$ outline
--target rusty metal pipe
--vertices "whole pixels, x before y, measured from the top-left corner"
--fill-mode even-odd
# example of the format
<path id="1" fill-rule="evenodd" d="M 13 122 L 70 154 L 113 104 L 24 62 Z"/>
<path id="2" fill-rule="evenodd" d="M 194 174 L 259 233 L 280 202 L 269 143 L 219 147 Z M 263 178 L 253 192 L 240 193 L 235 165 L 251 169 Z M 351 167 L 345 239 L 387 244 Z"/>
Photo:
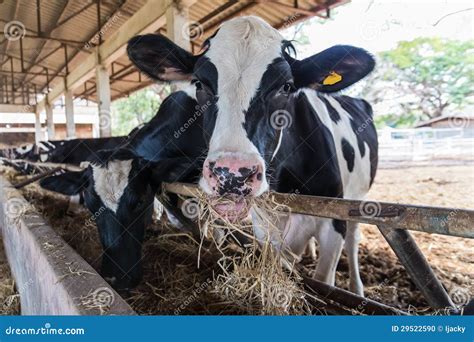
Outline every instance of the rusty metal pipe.
<path id="1" fill-rule="evenodd" d="M 474 210 L 410 205 L 373 201 L 365 201 L 293 194 L 270 192 L 270 196 L 277 202 L 282 204 L 295 213 L 330 218 L 341 220 L 365 223 L 387 227 L 431 233 L 469 238 L 474 238 Z M 167 191 L 191 197 L 196 191 L 200 191 L 195 184 L 174 183 L 164 185 Z"/>

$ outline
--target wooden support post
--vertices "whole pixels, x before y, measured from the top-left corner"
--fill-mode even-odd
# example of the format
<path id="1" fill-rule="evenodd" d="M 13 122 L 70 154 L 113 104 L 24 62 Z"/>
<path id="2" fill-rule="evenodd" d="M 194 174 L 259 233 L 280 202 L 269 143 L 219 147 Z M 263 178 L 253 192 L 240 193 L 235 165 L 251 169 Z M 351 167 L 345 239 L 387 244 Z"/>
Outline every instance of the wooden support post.
<path id="1" fill-rule="evenodd" d="M 178 8 L 176 2 L 173 1 L 170 7 L 166 11 L 166 23 L 167 35 L 169 39 L 170 39 L 179 46 L 188 51 L 190 51 L 191 47 L 189 33 L 186 29 L 190 28 L 188 17 L 189 9 L 185 4 L 181 4 L 182 6 Z"/>
<path id="2" fill-rule="evenodd" d="M 53 109 L 51 103 L 47 100 L 45 106 L 46 118 L 47 126 L 48 140 L 53 140 L 55 137 L 55 129 L 53 115 Z"/>
<path id="3" fill-rule="evenodd" d="M 395 229 L 382 226 L 377 226 L 391 247 L 415 284 L 422 293 L 430 306 L 437 309 L 453 308 L 455 311 L 455 306 L 443 286 L 437 278 L 409 231 L 401 229 Z"/>
<path id="4" fill-rule="evenodd" d="M 4 100 L 4 90 L 5 88 L 4 89 L 5 86 L 3 82 L 0 86 L 0 103 L 7 103 Z"/>
<path id="5" fill-rule="evenodd" d="M 10 62 L 11 80 L 11 99 L 12 99 L 11 103 L 14 104 L 15 104 L 15 97 L 14 90 L 15 92 L 14 84 L 14 80 L 13 71 L 14 73 L 13 64 L 13 60 L 10 56 Z"/>
<path id="6" fill-rule="evenodd" d="M 1 102 L 3 103 L 7 103 L 8 105 L 9 101 L 8 86 L 8 81 L 6 75 L 4 78 L 4 83 L 3 81 L 4 87 L 4 92 L 5 102 Z"/>
<path id="7" fill-rule="evenodd" d="M 35 111 L 35 142 L 37 143 L 43 140 L 41 123 L 40 118 L 40 113 L 39 111 Z"/>
<path id="8" fill-rule="evenodd" d="M 167 34 L 168 38 L 181 47 L 187 51 L 191 51 L 191 47 L 190 38 L 191 32 L 189 32 L 190 24 L 188 19 L 189 9 L 185 3 L 180 3 L 179 9 L 176 2 L 172 1 L 171 5 L 166 11 L 166 26 Z M 186 86 L 176 82 L 171 85 L 171 92 L 175 91 L 180 90 Z"/>
<path id="9" fill-rule="evenodd" d="M 74 108 L 72 90 L 68 89 L 64 92 L 65 104 L 66 126 L 66 134 L 68 138 L 75 138 L 76 132 L 75 133 L 74 112 Z"/>
<path id="10" fill-rule="evenodd" d="M 97 98 L 98 107 L 99 123 L 99 133 L 100 137 L 110 137 L 112 133 L 111 130 L 111 114 L 110 107 L 111 103 L 110 82 L 108 71 L 104 65 L 98 64 L 96 67 L 96 78 L 97 86 L 96 84 Z"/>

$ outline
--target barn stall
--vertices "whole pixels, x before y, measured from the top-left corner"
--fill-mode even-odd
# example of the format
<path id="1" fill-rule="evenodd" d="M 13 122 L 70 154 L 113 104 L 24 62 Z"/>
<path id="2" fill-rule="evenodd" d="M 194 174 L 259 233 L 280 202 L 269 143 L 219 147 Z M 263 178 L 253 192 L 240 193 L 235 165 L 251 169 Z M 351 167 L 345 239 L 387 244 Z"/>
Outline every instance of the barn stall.
<path id="1" fill-rule="evenodd" d="M 67 213 L 68 199 L 39 189 L 33 182 L 17 190 L 12 185 L 24 181 L 23 177 L 6 168 L 2 180 L 2 204 L 3 240 L 20 296 L 22 313 L 127 314 L 315 314 L 341 313 L 380 314 L 416 314 L 454 312 L 459 312 L 472 291 L 472 275 L 466 271 L 470 263 L 462 253 L 472 247 L 470 224 L 473 220 L 472 211 L 462 209 L 458 201 L 449 209 L 422 207 L 376 202 L 376 216 L 367 218 L 359 214 L 362 203 L 295 196 L 287 197 L 273 194 L 270 202 L 280 209 L 326 217 L 340 218 L 379 225 L 381 230 L 365 227 L 366 243 L 362 248 L 361 262 L 368 300 L 347 292 L 348 269 L 344 258 L 339 265 L 337 288 L 329 287 L 310 279 L 314 258 L 306 256 L 302 268 L 288 272 L 280 267 L 280 261 L 266 249 L 247 242 L 244 247 L 234 240 L 223 246 L 216 246 L 213 240 L 201 239 L 203 226 L 195 222 L 183 221 L 195 235 L 172 229 L 165 218 L 155 221 L 148 231 L 145 246 L 145 273 L 143 283 L 128 293 L 116 293 L 98 273 L 101 250 L 95 225 L 88 212 Z M 259 2 L 186 1 L 184 10 L 175 6 L 165 6 L 162 1 L 110 3 L 106 1 L 84 5 L 52 5 L 46 12 L 22 2 L 5 1 L 14 15 L 8 19 L 19 19 L 29 29 L 37 26 L 36 35 L 26 35 L 15 44 L 20 44 L 21 57 L 8 56 L 13 83 L 4 78 L 2 111 L 34 111 L 36 140 L 44 140 L 41 112 L 45 111 L 48 140 L 55 135 L 51 103 L 63 94 L 68 137 L 74 136 L 74 98 L 95 101 L 99 104 L 100 135 L 110 136 L 110 105 L 111 101 L 149 84 L 123 55 L 123 48 L 129 37 L 142 32 L 162 32 L 197 52 L 201 43 L 221 22 L 238 15 L 249 13 L 260 15 L 277 28 L 286 27 L 314 15 L 329 18 L 331 8 L 344 2 L 282 1 L 277 3 Z M 406 230 L 424 231 L 416 236 L 431 257 L 433 241 L 448 248 L 450 264 L 443 264 L 443 255 L 435 255 L 442 264 L 433 271 Z M 18 313 L 18 296 L 10 277 L 4 279 L 6 311 Z M 197 36 L 186 42 L 180 33 L 183 16 L 189 16 L 187 20 L 199 24 Z M 167 190 L 186 198 L 199 196 L 194 188 L 183 185 L 168 185 Z M 395 199 L 385 195 L 382 183 L 377 201 L 413 203 L 405 198 Z M 50 28 L 51 39 L 44 38 L 40 17 L 45 22 L 56 22 L 56 27 Z M 84 37 L 77 37 L 74 20 L 82 20 L 85 29 Z M 49 47 L 49 53 L 41 52 L 36 56 L 26 55 L 41 45 Z M 427 238 L 426 233 L 459 236 L 446 238 Z M 51 70 L 31 60 L 42 60 L 57 67 Z M 97 56 L 89 50 L 95 45 L 103 64 L 97 65 Z M 230 227 L 245 232 L 246 227 Z M 52 90 L 43 96 L 44 88 Z M 76 41 L 69 39 L 73 31 Z M 389 170 L 381 170 L 382 178 Z M 421 204 L 437 204 L 430 200 Z M 398 262 L 390 247 L 402 262 Z M 88 44 L 81 49 L 79 42 Z M 29 16 L 22 6 L 32 12 Z M 460 260 L 452 261 L 457 254 Z"/>

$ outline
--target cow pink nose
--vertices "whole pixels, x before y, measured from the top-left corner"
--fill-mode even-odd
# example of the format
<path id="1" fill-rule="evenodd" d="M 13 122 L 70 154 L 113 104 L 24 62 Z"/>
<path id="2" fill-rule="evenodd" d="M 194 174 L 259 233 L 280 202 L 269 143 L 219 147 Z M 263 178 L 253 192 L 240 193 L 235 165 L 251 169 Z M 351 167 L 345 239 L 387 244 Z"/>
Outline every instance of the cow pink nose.
<path id="1" fill-rule="evenodd" d="M 204 178 L 212 190 L 215 195 L 230 195 L 247 196 L 257 192 L 262 183 L 263 175 L 263 168 L 259 160 L 251 159 L 243 159 L 235 157 L 221 157 L 214 161 L 206 160 L 204 164 L 203 173 Z"/>

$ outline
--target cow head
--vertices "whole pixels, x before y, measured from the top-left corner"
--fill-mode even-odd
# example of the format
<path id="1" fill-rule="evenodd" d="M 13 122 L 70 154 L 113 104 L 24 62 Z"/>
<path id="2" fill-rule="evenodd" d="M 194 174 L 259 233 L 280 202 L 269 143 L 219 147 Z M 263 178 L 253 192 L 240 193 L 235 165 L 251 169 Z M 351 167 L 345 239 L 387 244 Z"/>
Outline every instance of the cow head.
<path id="1" fill-rule="evenodd" d="M 207 194 L 233 197 L 237 205 L 232 208 L 222 207 L 222 211 L 235 210 L 245 196 L 258 196 L 268 189 L 267 166 L 279 145 L 281 137 L 281 127 L 274 123 L 275 114 L 295 115 L 290 108 L 291 99 L 300 88 L 312 88 L 322 92 L 335 92 L 347 87 L 367 75 L 374 68 L 374 60 L 366 51 L 352 46 L 335 46 L 305 59 L 297 60 L 289 56 L 292 49 L 291 43 L 285 40 L 278 31 L 258 17 L 241 17 L 225 22 L 219 29 L 204 45 L 205 52 L 197 56 L 188 53 L 163 36 L 157 35 L 136 36 L 129 42 L 128 53 L 131 60 L 151 78 L 161 81 L 189 80 L 195 84 L 197 101 L 202 106 L 209 103 L 204 114 L 204 129 L 209 147 L 208 154 L 203 166 L 200 186 Z M 295 117 L 289 120 L 299 120 Z"/>
<path id="2" fill-rule="evenodd" d="M 20 146 L 3 149 L 0 150 L 0 157 L 11 159 L 19 159 L 32 161 L 36 162 L 39 161 L 43 162 L 47 161 L 49 154 L 57 147 L 52 143 L 47 141 L 43 141 L 35 144 L 28 144 Z"/>
<path id="3" fill-rule="evenodd" d="M 43 188 L 70 196 L 83 193 L 85 205 L 92 215 L 85 224 L 95 222 L 98 228 L 101 241 L 104 251 L 101 270 L 103 276 L 117 289 L 126 289 L 137 285 L 142 276 L 141 253 L 145 227 L 151 222 L 153 209 L 153 201 L 156 190 L 162 181 L 174 180 L 173 177 L 179 176 L 186 165 L 180 160 L 165 161 L 153 164 L 135 156 L 131 151 L 125 150 L 118 151 L 101 151 L 97 154 L 96 159 L 86 170 L 79 172 L 68 172 L 43 179 L 40 184 Z"/>

